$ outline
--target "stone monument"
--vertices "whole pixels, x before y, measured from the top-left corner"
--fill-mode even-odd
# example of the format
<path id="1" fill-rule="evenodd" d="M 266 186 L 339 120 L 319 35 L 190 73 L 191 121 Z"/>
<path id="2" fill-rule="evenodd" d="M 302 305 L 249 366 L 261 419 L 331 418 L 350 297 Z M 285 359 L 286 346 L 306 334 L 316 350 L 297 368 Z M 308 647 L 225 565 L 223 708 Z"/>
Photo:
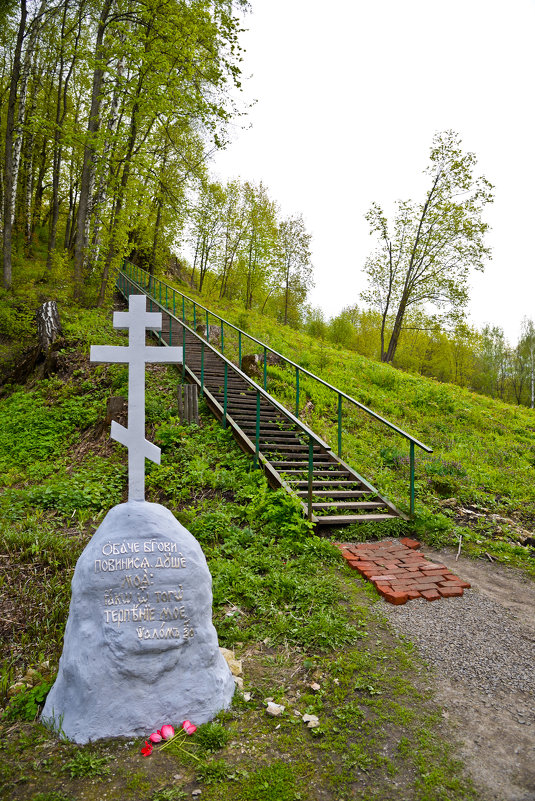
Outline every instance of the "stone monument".
<path id="1" fill-rule="evenodd" d="M 129 312 L 114 312 L 114 327 L 129 329 L 129 345 L 91 347 L 91 361 L 128 363 L 129 367 L 128 428 L 112 422 L 111 437 L 128 447 L 129 501 L 110 510 L 79 558 L 72 581 L 72 595 L 58 675 L 46 701 L 41 720 L 70 740 L 81 744 L 106 737 L 146 735 L 166 722 L 179 723 L 188 718 L 196 724 L 206 722 L 231 703 L 235 682 L 218 647 L 217 634 L 212 623 L 211 577 L 200 545 L 163 505 L 144 502 L 145 457 L 160 463 L 160 449 L 145 439 L 145 363 L 150 362 L 181 362 L 182 348 L 145 346 L 146 329 L 161 329 L 161 313 L 147 313 L 145 295 L 130 295 Z"/>

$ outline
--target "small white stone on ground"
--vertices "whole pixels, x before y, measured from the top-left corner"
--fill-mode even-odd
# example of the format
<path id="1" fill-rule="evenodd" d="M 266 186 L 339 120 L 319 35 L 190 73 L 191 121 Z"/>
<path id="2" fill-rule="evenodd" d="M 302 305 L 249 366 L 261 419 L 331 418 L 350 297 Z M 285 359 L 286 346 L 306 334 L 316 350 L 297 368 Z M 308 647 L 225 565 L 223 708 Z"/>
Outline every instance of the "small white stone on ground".
<path id="1" fill-rule="evenodd" d="M 316 728 L 320 726 L 320 721 L 316 715 L 304 714 L 302 720 L 306 723 L 308 728 Z"/>
<path id="2" fill-rule="evenodd" d="M 278 717 L 284 712 L 285 706 L 270 701 L 267 704 L 266 711 L 269 715 Z"/>

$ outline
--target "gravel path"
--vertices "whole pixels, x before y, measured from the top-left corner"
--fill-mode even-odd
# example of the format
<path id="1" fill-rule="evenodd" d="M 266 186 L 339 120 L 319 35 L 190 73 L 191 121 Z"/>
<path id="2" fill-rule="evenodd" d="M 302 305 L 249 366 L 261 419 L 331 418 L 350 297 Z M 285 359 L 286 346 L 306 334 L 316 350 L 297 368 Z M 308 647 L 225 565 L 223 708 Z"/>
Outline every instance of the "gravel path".
<path id="1" fill-rule="evenodd" d="M 503 606 L 475 590 L 467 590 L 463 597 L 431 602 L 420 599 L 409 602 L 402 606 L 389 606 L 386 611 L 388 617 L 398 630 L 409 637 L 419 648 L 427 660 L 453 681 L 462 681 L 473 688 L 491 693 L 501 690 L 535 693 L 535 633 L 516 621 Z"/>
<path id="2" fill-rule="evenodd" d="M 460 752 L 483 799 L 495 801 L 535 801 L 535 603 L 535 583 L 520 572 L 495 565 L 463 559 L 456 563 L 453 554 L 446 551 L 434 552 L 427 548 L 423 551 L 431 558 L 441 561 L 473 585 L 462 597 L 430 602 L 420 599 L 398 606 L 382 603 L 382 610 L 397 631 L 413 641 L 433 671 L 429 681 L 436 691 L 436 697 L 460 744 Z"/>

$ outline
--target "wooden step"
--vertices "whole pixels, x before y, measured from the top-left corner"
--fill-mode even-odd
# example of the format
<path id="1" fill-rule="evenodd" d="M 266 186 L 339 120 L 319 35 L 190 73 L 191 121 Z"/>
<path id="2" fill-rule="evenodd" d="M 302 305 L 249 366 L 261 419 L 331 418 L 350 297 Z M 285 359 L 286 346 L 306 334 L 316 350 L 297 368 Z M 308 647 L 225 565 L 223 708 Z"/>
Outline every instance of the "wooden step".
<path id="1" fill-rule="evenodd" d="M 330 525 L 334 526 L 339 525 L 344 525 L 354 523 L 362 523 L 377 522 L 389 519 L 394 519 L 398 516 L 394 514 L 371 514 L 367 515 L 346 515 L 324 516 L 317 516 L 317 525 Z"/>
<path id="2" fill-rule="evenodd" d="M 361 497 L 362 491 L 356 490 L 318 490 L 314 491 L 313 495 L 320 498 L 346 498 Z M 299 496 L 303 497 L 308 495 L 307 490 L 299 490 L 295 492 Z"/>
<path id="3" fill-rule="evenodd" d="M 330 509 L 333 507 L 340 511 L 354 509 L 368 509 L 387 508 L 383 502 L 354 502 L 340 503 L 335 501 L 328 503 L 312 503 L 312 508 L 316 510 L 323 509 Z"/>
<path id="4" fill-rule="evenodd" d="M 349 474 L 345 471 L 335 469 L 333 470 L 325 470 L 314 470 L 313 473 L 314 476 L 335 476 L 339 475 L 343 476 L 347 476 Z M 284 471 L 285 476 L 287 475 L 289 480 L 293 481 L 293 478 L 299 476 L 297 475 L 302 475 L 303 471 L 302 469 L 288 469 Z M 308 466 L 307 464 L 306 472 L 308 472 Z"/>
<path id="5" fill-rule="evenodd" d="M 302 472 L 308 472 L 308 462 L 286 461 L 273 461 L 272 464 L 276 468 L 278 472 L 287 468 L 300 467 Z M 316 473 L 315 468 L 312 472 Z"/>
<path id="6" fill-rule="evenodd" d="M 345 485 L 346 488 L 353 485 L 362 486 L 357 480 L 346 480 L 326 481 L 318 479 L 318 480 L 313 479 L 313 486 L 317 486 L 328 490 L 330 487 L 343 489 Z M 300 481 L 293 482 L 295 486 L 308 486 L 308 480 L 298 480 Z M 368 490 L 365 494 L 370 494 Z"/>

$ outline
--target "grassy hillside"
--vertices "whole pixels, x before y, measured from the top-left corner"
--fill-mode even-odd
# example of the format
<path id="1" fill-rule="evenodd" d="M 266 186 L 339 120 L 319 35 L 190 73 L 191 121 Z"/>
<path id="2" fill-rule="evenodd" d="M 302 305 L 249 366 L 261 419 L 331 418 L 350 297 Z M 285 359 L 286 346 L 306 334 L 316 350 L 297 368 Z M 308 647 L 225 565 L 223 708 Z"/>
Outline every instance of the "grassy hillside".
<path id="1" fill-rule="evenodd" d="M 486 552 L 499 559 L 533 567 L 535 516 L 535 412 L 434 380 L 405 373 L 317 339 L 261 315 L 211 298 L 198 298 L 200 302 L 397 425 L 433 449 L 432 455 L 416 448 L 416 518 L 411 528 L 426 541 L 457 543 L 462 534 L 464 549 L 474 553 Z M 407 511 L 409 499 L 408 442 L 344 401 L 343 412 L 343 456 L 386 495 Z M 337 396 L 303 375 L 300 382 L 300 406 L 303 419 L 336 449 Z M 268 388 L 293 411 L 295 404 L 294 368 L 271 365 L 268 369 Z M 396 523 L 354 528 L 346 534 L 350 537 L 374 536 L 400 526 Z M 237 356 L 237 343 L 230 333 L 225 334 L 225 352 Z M 248 342 L 243 352 L 261 352 L 257 345 Z M 190 296 L 195 296 L 190 289 L 181 288 Z"/>
<path id="2" fill-rule="evenodd" d="M 77 558 L 109 508 L 126 497 L 125 450 L 109 441 L 109 431 L 103 424 L 106 396 L 127 392 L 127 372 L 122 366 L 89 366 L 88 342 L 121 342 L 121 335 L 111 330 L 110 318 L 92 311 L 64 317 L 66 336 L 56 377 L 9 389 L 0 401 L 0 627 L 1 631 L 0 718 L 0 796 L 15 801 L 87 801 L 98 798 L 139 801 L 179 801 L 199 787 L 206 801 L 226 801 L 230 792 L 237 801 L 309 801 L 357 797 L 371 801 L 386 797 L 401 801 L 468 800 L 476 797 L 447 740 L 454 738 L 432 701 L 427 670 L 412 653 L 411 645 L 393 635 L 381 615 L 375 591 L 343 565 L 338 551 L 327 541 L 312 535 L 293 500 L 282 491 L 270 492 L 263 477 L 203 407 L 199 426 L 179 426 L 176 417 L 176 369 L 154 366 L 147 370 L 148 437 L 162 447 L 162 464 L 148 466 L 147 499 L 165 503 L 201 542 L 213 577 L 214 619 L 221 645 L 233 648 L 244 663 L 244 694 L 237 692 L 231 709 L 191 740 L 192 754 L 169 750 L 146 759 L 139 752 L 144 740 L 108 741 L 81 748 L 58 740 L 34 719 L 57 669 L 70 596 L 70 581 Z M 277 720 L 265 714 L 266 697 L 286 707 Z M 306 713 L 318 716 L 320 727 L 309 730 L 299 717 Z"/>

